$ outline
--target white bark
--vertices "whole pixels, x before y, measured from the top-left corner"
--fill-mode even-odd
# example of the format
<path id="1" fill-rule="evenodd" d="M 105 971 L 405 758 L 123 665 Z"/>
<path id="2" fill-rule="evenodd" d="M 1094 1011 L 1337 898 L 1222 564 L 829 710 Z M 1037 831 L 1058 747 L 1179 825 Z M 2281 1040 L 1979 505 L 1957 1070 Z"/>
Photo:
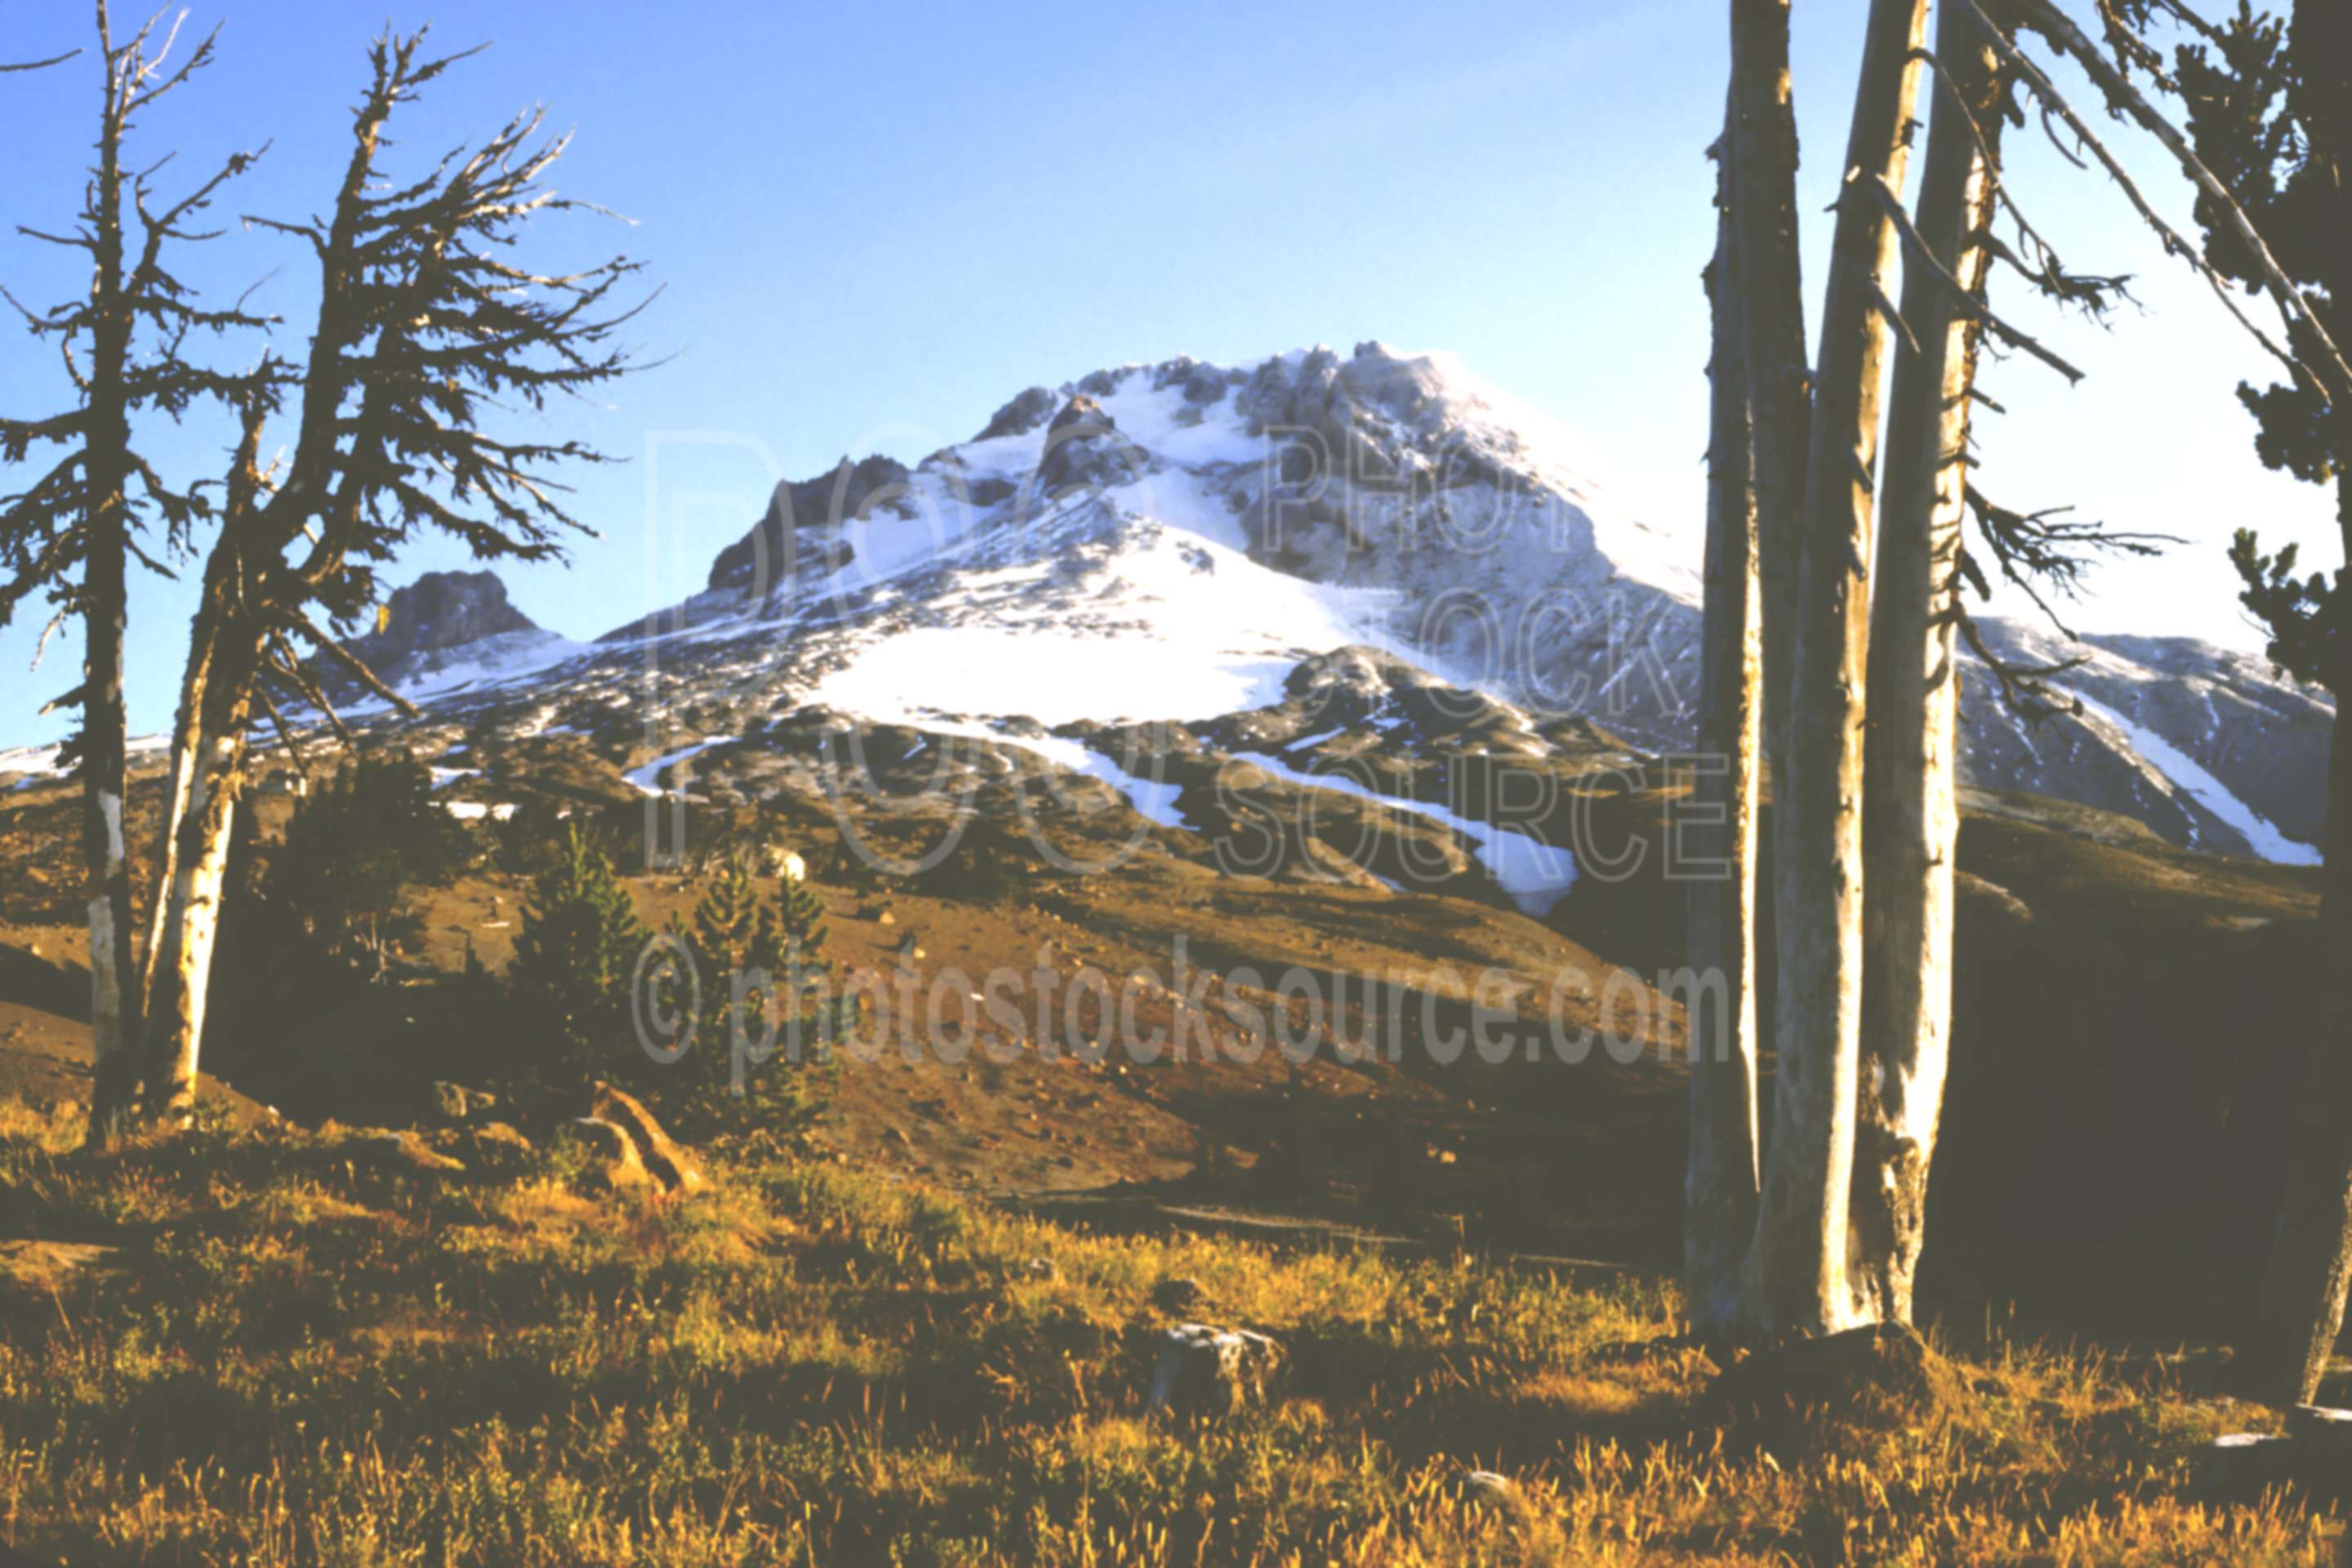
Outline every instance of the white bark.
<path id="1" fill-rule="evenodd" d="M 1758 563 L 1762 605 L 1762 736 L 1774 788 L 1779 789 L 1790 692 L 1797 560 L 1811 422 L 1811 389 L 1795 193 L 1798 152 L 1789 54 L 1790 0 L 1731 0 L 1733 128 L 1729 141 L 1744 361 L 1748 383 Z"/>
<path id="2" fill-rule="evenodd" d="M 151 1074 L 150 1097 L 163 1118 L 184 1126 L 193 1118 L 208 990 L 245 744 L 242 725 L 226 732 L 208 728 L 198 736 L 175 872 L 165 892 L 161 941 L 151 967 L 155 981 L 148 1012 L 145 1047 Z"/>
<path id="3" fill-rule="evenodd" d="M 1738 1320 L 1740 1269 L 1753 1228 L 1758 1186 L 1754 966 L 1755 815 L 1759 783 L 1760 604 L 1755 550 L 1756 509 L 1733 186 L 1735 110 L 1719 146 L 1718 241 L 1707 278 L 1713 321 L 1709 475 L 1696 797 L 1706 811 L 1699 855 L 1723 870 L 1690 882 L 1687 905 L 1689 963 L 1698 978 L 1687 1023 L 1691 1049 L 1691 1110 L 1685 1184 L 1685 1294 L 1694 1329 L 1711 1340 L 1735 1331 Z M 1724 977 L 1719 990 L 1706 983 L 1715 973 Z"/>
<path id="4" fill-rule="evenodd" d="M 1888 328 L 1879 307 L 1895 264 L 1895 232 L 1865 184 L 1874 179 L 1902 189 L 1927 0 L 1872 0 L 1837 218 L 1816 374 L 1796 603 L 1768 605 L 1768 614 L 1796 614 L 1785 775 L 1776 780 L 1777 1072 L 1773 1124 L 1744 1300 L 1749 1328 L 1759 1333 L 1835 1331 L 1853 1322 L 1846 1265 L 1861 1017 L 1863 847 L 1861 832 L 1869 582 L 1881 376 Z"/>
<path id="5" fill-rule="evenodd" d="M 1906 266 L 1901 309 L 1920 349 L 1899 356 L 1894 375 L 1872 610 L 1864 837 L 1867 862 L 1863 1047 L 1849 1259 L 1855 1314 L 1864 1320 L 1909 1321 L 1949 1048 L 1957 799 L 1956 599 L 1978 330 L 1970 311 L 1928 268 Z M 1992 46 L 1973 7 L 1948 5 L 1938 13 L 1936 51 L 1950 79 L 1934 97 L 1916 226 L 1921 243 L 1971 297 L 1986 287 L 1995 173 L 1986 160 L 2001 131 Z"/>
<path id="6" fill-rule="evenodd" d="M 198 723 L 209 661 L 201 649 L 192 649 L 174 722 L 152 902 L 140 985 L 142 996 L 152 994 L 157 955 L 163 943 L 169 893 L 177 873 L 182 827 L 187 813 L 199 742 Z"/>
<path id="7" fill-rule="evenodd" d="M 114 898 L 101 891 L 89 898 L 88 907 L 92 982 L 92 1030 L 94 1073 L 116 1060 L 125 1047 L 124 1032 L 123 983 L 117 958 L 118 928 Z M 127 875 L 122 799 L 111 791 L 100 791 L 98 805 L 105 825 L 107 846 L 102 881 L 109 889 Z"/>

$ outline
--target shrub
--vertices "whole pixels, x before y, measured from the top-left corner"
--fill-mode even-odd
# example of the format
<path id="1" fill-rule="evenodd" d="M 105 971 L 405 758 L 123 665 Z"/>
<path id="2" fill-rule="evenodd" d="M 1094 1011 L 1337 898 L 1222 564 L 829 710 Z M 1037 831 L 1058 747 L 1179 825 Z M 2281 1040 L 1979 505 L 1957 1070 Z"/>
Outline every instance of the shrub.
<path id="1" fill-rule="evenodd" d="M 380 972 L 388 949 L 414 936 L 422 925 L 409 900 L 413 888 L 445 884 L 461 867 L 467 852 L 463 831 L 433 798 L 429 769 L 405 757 L 362 758 L 331 777 L 315 795 L 298 803 L 279 844 L 268 851 L 264 890 L 299 921 L 324 957 L 362 961 Z"/>

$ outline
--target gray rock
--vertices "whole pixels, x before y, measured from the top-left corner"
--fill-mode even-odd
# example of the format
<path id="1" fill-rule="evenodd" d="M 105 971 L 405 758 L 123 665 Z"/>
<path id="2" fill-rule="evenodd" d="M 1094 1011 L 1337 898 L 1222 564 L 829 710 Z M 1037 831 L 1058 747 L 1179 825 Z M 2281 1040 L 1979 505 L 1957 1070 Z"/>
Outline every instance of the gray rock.
<path id="1" fill-rule="evenodd" d="M 974 439 L 987 440 L 1007 436 L 1024 434 L 1035 429 L 1053 415 L 1055 401 L 1055 395 L 1046 387 L 1040 385 L 1026 388 L 999 408 Z"/>
<path id="2" fill-rule="evenodd" d="M 1040 486 L 1049 493 L 1081 485 L 1116 485 L 1132 480 L 1147 470 L 1149 458 L 1126 441 L 1118 433 L 1114 420 L 1091 395 L 1075 395 L 1047 426 L 1046 445 L 1037 470 Z"/>
<path id="3" fill-rule="evenodd" d="M 1186 1322 L 1164 1331 L 1146 1409 L 1225 1416 L 1263 1397 L 1282 1360 L 1278 1344 L 1268 1336 L 1245 1329 L 1231 1329 Z"/>

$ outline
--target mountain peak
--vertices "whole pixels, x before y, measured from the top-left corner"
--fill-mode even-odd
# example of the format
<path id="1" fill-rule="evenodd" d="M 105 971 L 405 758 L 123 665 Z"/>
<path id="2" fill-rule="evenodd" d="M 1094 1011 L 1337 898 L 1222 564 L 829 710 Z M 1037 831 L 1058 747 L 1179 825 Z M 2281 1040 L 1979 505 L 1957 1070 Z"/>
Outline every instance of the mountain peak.
<path id="1" fill-rule="evenodd" d="M 511 604 L 504 583 L 493 571 L 432 571 L 394 592 L 380 612 L 376 629 L 352 644 L 352 651 L 364 661 L 396 662 L 415 654 L 459 647 L 495 636 L 543 630 Z"/>
<path id="2" fill-rule="evenodd" d="M 411 695 L 446 689 L 496 672 L 516 672 L 543 666 L 573 647 L 567 639 L 541 626 L 510 602 L 506 585 L 495 572 L 482 570 L 429 572 L 394 592 L 379 610 L 375 628 L 348 644 L 351 654 L 383 681 Z M 338 660 L 324 658 L 313 662 L 315 673 L 327 693 L 340 700 L 357 695 L 357 682 Z"/>

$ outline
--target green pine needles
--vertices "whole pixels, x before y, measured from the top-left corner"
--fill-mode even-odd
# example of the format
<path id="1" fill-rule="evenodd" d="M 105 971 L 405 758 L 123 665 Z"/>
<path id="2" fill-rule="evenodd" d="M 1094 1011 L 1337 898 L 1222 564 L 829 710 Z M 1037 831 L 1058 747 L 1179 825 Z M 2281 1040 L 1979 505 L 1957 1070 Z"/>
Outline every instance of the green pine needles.
<path id="1" fill-rule="evenodd" d="M 522 1018 L 545 1065 L 583 1068 L 605 1064 L 625 1049 L 635 1053 L 630 1016 L 636 969 L 649 936 L 607 854 L 575 827 L 567 832 L 551 864 L 539 875 L 517 936 L 512 984 Z"/>

